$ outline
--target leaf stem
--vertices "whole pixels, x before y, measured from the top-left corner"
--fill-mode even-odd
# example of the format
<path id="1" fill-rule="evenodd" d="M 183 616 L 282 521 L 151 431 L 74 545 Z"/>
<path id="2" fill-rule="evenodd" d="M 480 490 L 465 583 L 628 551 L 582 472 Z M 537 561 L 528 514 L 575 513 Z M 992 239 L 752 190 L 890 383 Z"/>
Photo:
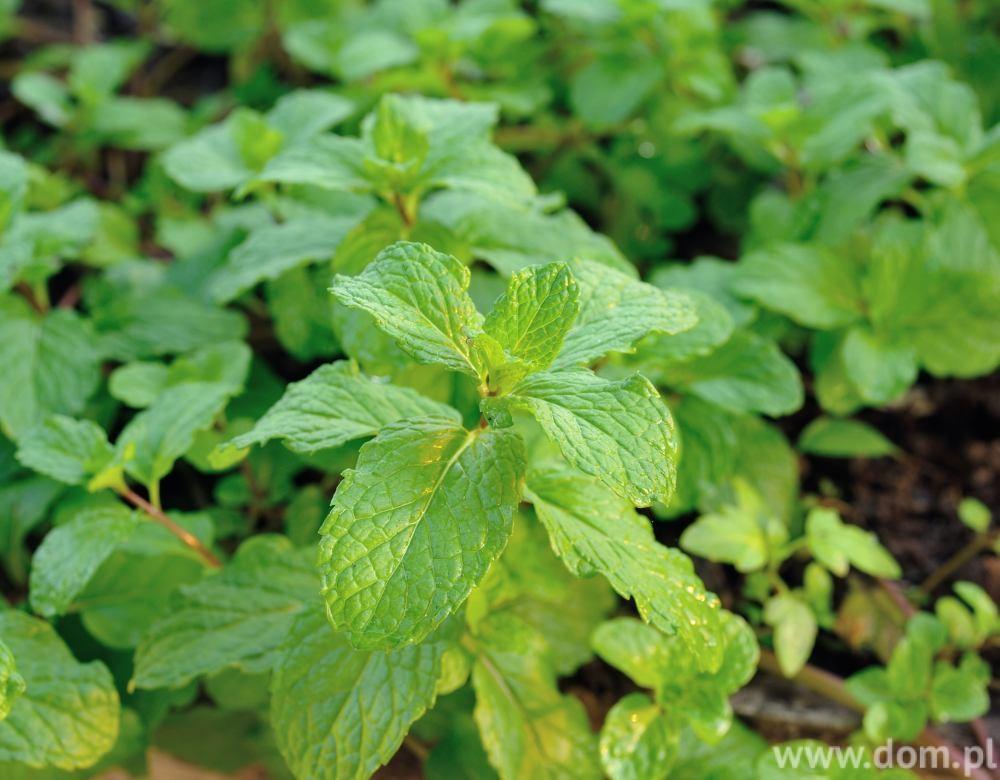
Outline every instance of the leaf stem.
<path id="1" fill-rule="evenodd" d="M 194 551 L 212 568 L 221 568 L 221 562 L 198 538 L 171 519 L 158 507 L 149 502 L 127 487 L 117 489 L 118 494 L 129 503 L 146 513 L 152 520 L 163 526 L 183 543 Z"/>
<path id="2" fill-rule="evenodd" d="M 973 559 L 980 553 L 991 547 L 997 539 L 998 532 L 995 530 L 979 533 L 967 544 L 937 568 L 923 583 L 919 588 L 922 593 L 929 595 L 935 591 L 939 586 Z"/>

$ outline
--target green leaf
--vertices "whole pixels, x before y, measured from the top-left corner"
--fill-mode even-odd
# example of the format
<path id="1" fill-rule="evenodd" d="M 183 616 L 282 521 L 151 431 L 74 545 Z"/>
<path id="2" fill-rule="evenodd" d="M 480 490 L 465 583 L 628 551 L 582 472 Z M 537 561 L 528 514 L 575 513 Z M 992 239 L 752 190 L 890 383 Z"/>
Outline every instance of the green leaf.
<path id="1" fill-rule="evenodd" d="M 179 687 L 198 677 L 234 667 L 250 674 L 271 671 L 278 657 L 278 649 L 288 635 L 295 618 L 305 605 L 314 603 L 319 581 L 313 571 L 313 550 L 295 550 L 284 537 L 263 535 L 245 541 L 235 556 L 220 572 L 199 582 L 181 587 L 171 601 L 170 609 L 149 628 L 136 650 L 133 683 L 138 688 Z"/>
<path id="2" fill-rule="evenodd" d="M 619 594 L 626 598 L 634 598 L 641 616 L 667 634 L 675 633 L 706 668 L 718 667 L 722 657 L 718 599 L 706 592 L 689 559 L 678 551 L 661 546 L 655 540 L 647 520 L 636 513 L 631 505 L 588 477 L 563 466 L 539 466 L 529 473 L 527 496 L 548 533 L 554 549 L 570 570 L 579 576 L 588 576 L 596 572 L 603 574 Z"/>
<path id="3" fill-rule="evenodd" d="M 232 341 L 205 346 L 177 358 L 168 367 L 161 363 L 133 362 L 117 368 L 109 377 L 109 391 L 112 396 L 135 408 L 149 407 L 167 390 L 187 383 L 203 383 L 215 385 L 234 395 L 243 389 L 253 353 L 244 342 Z"/>
<path id="4" fill-rule="evenodd" d="M 667 637 L 652 627 L 630 618 L 621 618 L 606 622 L 595 631 L 593 638 L 594 648 L 602 658 L 623 671 L 642 686 L 652 688 L 657 702 L 670 715 L 676 732 L 686 719 L 701 739 L 717 743 L 728 730 L 732 722 L 732 711 L 727 698 L 754 677 L 760 652 L 753 631 L 743 619 L 728 612 L 722 612 L 722 627 L 725 647 L 722 665 L 715 671 L 699 671 L 697 658 L 674 637 Z"/>
<path id="5" fill-rule="evenodd" d="M 369 190 L 370 184 L 364 173 L 364 160 L 369 148 L 359 139 L 324 134 L 300 143 L 292 145 L 281 151 L 267 163 L 254 182 L 279 182 L 285 184 L 305 184 L 336 190 L 363 192 Z"/>
<path id="6" fill-rule="evenodd" d="M 849 324 L 859 319 L 863 311 L 857 273 L 851 260 L 822 247 L 792 244 L 778 244 L 745 255 L 740 262 L 740 272 L 735 282 L 736 290 L 770 309 L 785 314 L 800 324 L 810 327 L 827 329 Z"/>
<path id="7" fill-rule="evenodd" d="M 90 767 L 112 748 L 118 735 L 120 703 L 111 675 L 104 665 L 96 661 L 79 663 L 51 626 L 40 620 L 11 610 L 0 612 L 0 633 L 12 654 L 25 684 L 25 691 L 13 704 L 7 718 L 0 722 L 0 762 L 15 762 L 37 768 L 52 767 L 68 770 Z"/>
<path id="8" fill-rule="evenodd" d="M 132 360 L 157 355 L 184 353 L 204 346 L 245 338 L 247 331 L 246 319 L 238 312 L 217 307 L 192 297 L 172 287 L 158 286 L 149 290 L 115 289 L 94 308 L 94 324 L 100 337 L 100 342 L 106 353 L 120 360 Z"/>
<path id="9" fill-rule="evenodd" d="M 915 350 L 910 345 L 894 343 L 862 327 L 853 327 L 847 332 L 842 347 L 842 358 L 847 377 L 851 381 L 862 400 L 871 405 L 886 405 L 901 396 L 916 380 L 918 368 Z"/>
<path id="10" fill-rule="evenodd" d="M 963 498 L 958 507 L 958 513 L 959 517 L 964 524 L 978 533 L 982 533 L 988 529 L 992 521 L 992 514 L 988 507 L 976 498 Z"/>
<path id="11" fill-rule="evenodd" d="M 799 451 L 806 453 L 828 457 L 882 457 L 896 454 L 899 450 L 893 443 L 872 426 L 859 420 L 825 417 L 818 417 L 808 424 L 800 435 L 798 442 Z"/>
<path id="12" fill-rule="evenodd" d="M 48 617 L 65 614 L 101 565 L 121 544 L 132 535 L 141 520 L 138 515 L 123 506 L 85 510 L 73 519 L 49 532 L 36 552 L 33 561 L 30 582 L 30 596 L 32 608 L 41 615 Z"/>
<path id="13" fill-rule="evenodd" d="M 390 424 L 361 448 L 356 468 L 345 473 L 334 497 L 331 511 L 321 530 L 320 566 L 324 595 L 332 623 L 358 647 L 387 647 L 422 639 L 459 607 L 506 545 L 520 492 L 524 463 L 523 443 L 512 431 L 466 430 L 450 418 L 428 417 Z"/>
<path id="14" fill-rule="evenodd" d="M 13 705 L 25 690 L 25 683 L 23 677 L 18 673 L 15 660 L 11 651 L 4 642 L 0 640 L 0 722 L 7 717 Z"/>
<path id="15" fill-rule="evenodd" d="M 900 567 L 880 543 L 875 535 L 852 525 L 845 525 L 834 510 L 819 507 L 811 510 L 806 520 L 806 533 L 810 548 L 817 560 L 835 574 L 842 577 L 847 575 L 849 564 L 873 576 L 895 579 L 901 576 Z"/>
<path id="16" fill-rule="evenodd" d="M 780 349 L 775 342 L 748 331 L 741 331 L 736 333 L 723 345 L 709 354 L 677 365 L 664 367 L 658 374 L 657 379 L 666 385 L 681 389 L 735 412 L 755 412 L 777 417 L 790 414 L 802 406 L 804 395 L 801 378 L 795 365 Z"/>
<path id="17" fill-rule="evenodd" d="M 295 776 L 326 780 L 366 780 L 397 751 L 412 722 L 433 704 L 445 642 L 431 640 L 389 651 L 353 649 L 343 636 L 334 632 L 319 609 L 309 609 L 298 616 L 289 631 L 272 680 L 271 719 L 279 749 Z"/>
<path id="18" fill-rule="evenodd" d="M 512 275 L 505 292 L 495 303 L 483 326 L 486 333 L 493 337 L 510 356 L 524 362 L 533 372 L 549 367 L 562 347 L 564 338 L 572 325 L 578 310 L 579 289 L 568 266 L 563 263 L 552 263 L 545 266 L 532 266 Z"/>
<path id="19" fill-rule="evenodd" d="M 159 523 L 143 521 L 136 524 L 132 534 L 121 542 L 94 573 L 72 605 L 72 611 L 79 613 L 86 631 L 102 643 L 113 648 L 132 650 L 150 625 L 169 610 L 169 597 L 179 586 L 200 580 L 207 572 L 206 561 Z M 169 518 L 210 548 L 214 527 L 208 515 L 170 512 Z"/>
<path id="20" fill-rule="evenodd" d="M 21 298 L 0 297 L 0 421 L 7 433 L 16 439 L 50 414 L 75 414 L 80 412 L 100 381 L 100 354 L 95 347 L 96 340 L 89 323 L 69 310 L 61 309 L 43 317 L 36 315 Z"/>
<path id="21" fill-rule="evenodd" d="M 303 217 L 279 224 L 264 226 L 254 232 L 241 244 L 231 251 L 225 264 L 214 272 L 209 283 L 209 291 L 215 302 L 226 303 L 238 297 L 262 281 L 276 278 L 285 272 L 309 262 L 329 260 L 356 221 L 355 217 Z"/>
<path id="22" fill-rule="evenodd" d="M 687 295 L 681 292 L 663 290 L 642 282 L 627 274 L 597 262 L 575 261 L 570 267 L 579 287 L 579 312 L 573 326 L 566 335 L 562 349 L 554 364 L 557 369 L 585 366 L 612 352 L 628 352 L 637 341 L 650 333 L 677 334 L 696 326 L 697 318 L 694 303 Z"/>
<path id="23" fill-rule="evenodd" d="M 665 780 L 676 757 L 679 734 L 659 707 L 644 694 L 630 693 L 619 700 L 607 714 L 600 736 L 601 763 L 610 780 Z"/>
<path id="24" fill-rule="evenodd" d="M 173 463 L 193 445 L 196 433 L 211 426 L 232 393 L 231 389 L 216 383 L 192 382 L 175 386 L 161 393 L 152 405 L 138 414 L 126 425 L 116 442 L 117 455 L 125 464 L 126 472 L 147 486 L 153 485 L 172 471 Z"/>
<path id="25" fill-rule="evenodd" d="M 114 451 L 108 442 L 104 430 L 91 420 L 80 420 L 55 414 L 28 430 L 19 443 L 17 458 L 24 466 L 68 484 L 83 484 L 91 476 L 101 471 L 114 458 Z"/>
<path id="26" fill-rule="evenodd" d="M 576 74 L 570 85 L 570 102 L 575 114 L 590 126 L 605 127 L 625 120 L 664 77 L 663 64 L 643 47 L 638 47 L 638 57 L 631 51 L 627 57 L 614 53 L 600 57 L 589 64 Z"/>
<path id="27" fill-rule="evenodd" d="M 578 699 L 559 693 L 551 662 L 549 649 L 542 637 L 513 615 L 500 613 L 480 623 L 477 638 L 477 652 L 472 671 L 472 683 L 477 696 L 474 716 L 490 761 L 503 780 L 517 780 L 528 777 L 546 780 L 564 777 L 585 778 L 600 778 L 596 741 L 590 730 L 585 711 Z"/>
<path id="28" fill-rule="evenodd" d="M 608 582 L 602 577 L 578 577 L 569 571 L 552 549 L 546 530 L 541 523 L 523 513 L 518 513 L 510 540 L 504 554 L 492 565 L 486 577 L 471 595 L 466 607 L 466 621 L 471 627 L 484 618 L 501 611 L 515 615 L 541 634 L 551 649 L 553 666 L 558 675 L 570 675 L 593 657 L 590 638 L 594 629 L 619 602 Z"/>
<path id="29" fill-rule="evenodd" d="M 510 406 L 530 412 L 568 461 L 581 470 L 601 480 L 616 492 L 640 506 L 648 506 L 655 500 L 668 502 L 675 486 L 677 447 L 673 421 L 656 388 L 645 378 L 637 374 L 619 381 L 605 380 L 585 370 L 533 374 L 523 381 L 504 399 Z"/>
<path id="30" fill-rule="evenodd" d="M 764 621 L 774 628 L 774 648 L 782 674 L 791 678 L 798 673 L 808 660 L 814 645 L 818 629 L 816 619 L 809 607 L 795 595 L 785 594 L 772 597 L 766 604 L 764 611 Z"/>
<path id="31" fill-rule="evenodd" d="M 478 377 L 480 372 L 473 359 L 470 337 L 482 329 L 482 319 L 467 292 L 470 279 L 469 270 L 453 257 L 435 251 L 427 245 L 399 242 L 384 250 L 358 277 L 336 276 L 331 290 L 342 304 L 365 311 L 373 317 L 377 326 L 395 339 L 399 347 L 421 363 L 439 363 L 450 369 Z"/>
<path id="32" fill-rule="evenodd" d="M 974 653 L 967 653 L 957 667 L 941 662 L 937 663 L 930 692 L 930 706 L 932 715 L 937 722 L 966 722 L 986 714 L 990 709 L 990 699 L 988 689 L 990 678 L 990 670 L 988 665 Z"/>
<path id="33" fill-rule="evenodd" d="M 251 431 L 235 438 L 232 443 L 238 447 L 262 444 L 275 438 L 281 439 L 292 451 L 305 453 L 334 448 L 352 440 L 376 435 L 386 425 L 408 417 L 441 416 L 460 422 L 457 412 L 445 405 L 426 398 L 413 390 L 370 379 L 361 373 L 352 361 L 337 361 L 316 370 L 305 379 L 288 385 L 282 398 L 259 420 Z"/>
<path id="34" fill-rule="evenodd" d="M 684 549 L 709 560 L 731 563 L 741 572 L 751 572 L 763 569 L 770 559 L 778 559 L 781 546 L 787 541 L 787 530 L 781 519 L 775 516 L 770 508 L 765 505 L 756 491 L 744 479 L 737 479 L 734 484 L 736 503 L 727 503 L 716 512 L 702 515 L 682 533 L 680 543 Z"/>
<path id="35" fill-rule="evenodd" d="M 698 322 L 693 327 L 680 333 L 668 335 L 651 335 L 638 344 L 634 360 L 637 368 L 654 379 L 658 379 L 661 371 L 668 370 L 671 365 L 709 354 L 727 342 L 734 333 L 733 316 L 714 297 L 697 290 L 682 290 L 683 294 L 691 301 Z"/>

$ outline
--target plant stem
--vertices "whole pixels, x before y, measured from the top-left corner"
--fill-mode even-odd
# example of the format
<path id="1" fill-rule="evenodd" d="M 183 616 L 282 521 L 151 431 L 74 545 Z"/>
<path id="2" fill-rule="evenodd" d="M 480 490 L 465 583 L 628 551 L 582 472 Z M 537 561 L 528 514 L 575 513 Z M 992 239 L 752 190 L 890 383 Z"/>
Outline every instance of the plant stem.
<path id="1" fill-rule="evenodd" d="M 845 686 L 842 678 L 817 667 L 807 664 L 791 679 L 806 688 L 842 705 L 861 713 L 865 713 L 865 707 L 852 696 Z M 914 743 L 946 748 L 951 758 L 951 765 L 945 768 L 957 777 L 973 778 L 973 780 L 991 780 L 991 775 L 987 771 L 966 765 L 963 752 L 930 727 L 925 727 L 917 737 Z M 774 653 L 762 648 L 759 667 L 771 673 L 781 675 L 780 668 Z"/>
<path id="2" fill-rule="evenodd" d="M 931 594 L 944 582 L 979 554 L 993 545 L 997 538 L 997 531 L 993 530 L 977 534 L 971 541 L 947 560 L 927 578 L 920 587 L 920 591 L 925 594 Z"/>
<path id="3" fill-rule="evenodd" d="M 170 518 L 160 509 L 127 487 L 122 487 L 117 491 L 120 496 L 132 505 L 146 513 L 152 520 L 163 526 L 183 543 L 193 550 L 212 568 L 221 568 L 221 562 L 199 539 Z"/>

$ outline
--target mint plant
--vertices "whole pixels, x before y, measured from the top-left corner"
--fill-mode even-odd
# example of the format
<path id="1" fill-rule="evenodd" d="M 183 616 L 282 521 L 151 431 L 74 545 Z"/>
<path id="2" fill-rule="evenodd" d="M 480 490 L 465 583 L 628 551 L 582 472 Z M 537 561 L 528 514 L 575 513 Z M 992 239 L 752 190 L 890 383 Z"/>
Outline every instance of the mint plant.
<path id="1" fill-rule="evenodd" d="M 46 779 L 146 774 L 165 755 L 193 770 L 306 780 L 371 776 L 768 779 L 800 776 L 781 756 L 845 744 L 871 767 L 810 767 L 815 777 L 913 777 L 873 763 L 888 742 L 940 746 L 953 758 L 987 734 L 998 614 L 987 574 L 998 551 L 991 428 L 1000 269 L 996 4 L 902 0 L 754 3 L 714 0 L 260 2 L 256 0 L 84 0 L 62 5 L 0 2 L 0 45 L 10 88 L 0 111 L 0 778 Z M 836 700 L 858 717 L 818 727 L 761 720 L 752 705 L 795 688 Z"/>

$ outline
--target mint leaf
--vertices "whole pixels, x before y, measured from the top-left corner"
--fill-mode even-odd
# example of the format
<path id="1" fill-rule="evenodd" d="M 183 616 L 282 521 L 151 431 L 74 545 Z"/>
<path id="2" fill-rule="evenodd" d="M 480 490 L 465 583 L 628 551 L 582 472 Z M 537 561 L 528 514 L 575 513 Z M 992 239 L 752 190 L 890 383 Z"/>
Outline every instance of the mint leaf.
<path id="1" fill-rule="evenodd" d="M 318 584 L 313 568 L 312 550 L 294 550 L 284 537 L 264 535 L 247 540 L 222 571 L 199 582 L 181 587 L 171 600 L 169 611 L 150 626 L 136 650 L 133 683 L 138 688 L 179 687 L 198 677 L 234 667 L 249 673 L 270 671 L 278 656 L 278 648 L 286 639 L 296 616 L 304 606 L 314 602 Z"/>
<path id="2" fill-rule="evenodd" d="M 280 224 L 265 226 L 253 232 L 245 241 L 230 252 L 226 263 L 214 272 L 209 283 L 209 289 L 213 300 L 222 303 L 230 302 L 262 281 L 279 277 L 283 273 L 311 261 L 329 260 L 356 220 L 354 217 L 303 217 Z"/>
<path id="3" fill-rule="evenodd" d="M 600 734 L 601 764 L 611 780 L 666 780 L 677 753 L 678 731 L 658 705 L 643 693 L 630 693 L 618 700 L 608 713 Z"/>
<path id="4" fill-rule="evenodd" d="M 899 449 L 875 428 L 859 420 L 824 417 L 817 417 L 801 433 L 798 442 L 798 449 L 806 453 L 829 457 L 880 457 L 895 454 Z"/>
<path id="5" fill-rule="evenodd" d="M 154 485 L 171 471 L 173 465 L 193 444 L 196 433 L 211 426 L 232 393 L 231 389 L 217 383 L 193 382 L 175 386 L 163 392 L 152 405 L 135 416 L 125 427 L 116 442 L 116 450 L 128 473 L 146 486 Z"/>
<path id="6" fill-rule="evenodd" d="M 48 533 L 34 556 L 30 581 L 30 597 L 33 610 L 46 617 L 65 614 L 101 565 L 121 544 L 132 535 L 141 520 L 137 514 L 122 506 L 86 510 L 70 521 L 54 529 Z"/>
<path id="7" fill-rule="evenodd" d="M 806 532 L 810 548 L 817 560 L 835 574 L 842 577 L 847 575 L 849 564 L 873 576 L 895 579 L 901 576 L 900 567 L 889 553 L 878 541 L 876 536 L 857 527 L 843 523 L 838 513 L 830 509 L 818 507 L 811 510 L 806 519 Z"/>
<path id="8" fill-rule="evenodd" d="M 58 310 L 44 317 L 35 314 L 21 298 L 0 296 L 0 424 L 14 439 L 51 414 L 75 414 L 80 412 L 100 381 L 100 354 L 95 347 L 96 340 L 89 324 L 70 310 Z"/>
<path id="9" fill-rule="evenodd" d="M 781 594 L 773 597 L 766 603 L 763 616 L 766 623 L 774 628 L 774 647 L 780 669 L 784 676 L 793 677 L 802 669 L 811 654 L 818 630 L 816 618 L 808 605 L 793 594 Z"/>
<path id="10" fill-rule="evenodd" d="M 80 420 L 55 414 L 28 430 L 19 443 L 17 458 L 24 466 L 68 484 L 82 484 L 91 476 L 101 471 L 114 458 L 114 452 L 102 428 L 90 420 Z"/>
<path id="11" fill-rule="evenodd" d="M 851 260 L 823 247 L 791 244 L 778 244 L 746 254 L 741 260 L 735 287 L 741 293 L 757 301 L 768 308 L 785 314 L 802 325 L 826 329 L 850 324 L 861 318 L 863 310 L 857 270 Z"/>
<path id="12" fill-rule="evenodd" d="M 567 460 L 582 471 L 598 478 L 618 493 L 640 506 L 649 506 L 654 500 L 669 501 L 675 485 L 677 449 L 673 420 L 655 388 L 644 377 L 637 375 L 618 381 L 605 380 L 585 370 L 534 374 L 523 381 L 504 399 L 510 406 L 530 412 Z"/>
<path id="13" fill-rule="evenodd" d="M 579 313 L 572 328 L 566 336 L 554 367 L 561 369 L 587 365 L 610 352 L 629 352 L 635 342 L 650 333 L 676 334 L 692 328 L 697 321 L 693 303 L 685 294 L 661 289 L 639 281 L 628 274 L 595 262 L 576 261 L 570 267 L 580 289 Z"/>
<path id="14" fill-rule="evenodd" d="M 560 350 L 567 332 L 572 325 L 578 310 L 579 289 L 567 265 L 563 263 L 554 263 L 544 266 L 533 266 L 513 274 L 505 292 L 495 303 L 483 326 L 486 333 L 493 337 L 510 356 L 524 362 L 533 371 L 543 370 L 550 365 Z"/>
<path id="15" fill-rule="evenodd" d="M 0 721 L 6 718 L 17 699 L 25 691 L 25 683 L 23 677 L 18 673 L 15 660 L 11 651 L 4 642 L 0 640 Z"/>
<path id="16" fill-rule="evenodd" d="M 584 709 L 578 699 L 559 693 L 548 647 L 541 636 L 516 617 L 502 613 L 490 617 L 478 626 L 477 652 L 472 671 L 472 682 L 476 695 L 475 717 L 491 764 L 496 768 L 502 780 L 515 780 L 526 777 L 551 777 L 570 776 L 582 778 L 599 778 L 596 741 L 590 730 Z"/>
<path id="17" fill-rule="evenodd" d="M 470 277 L 469 270 L 453 257 L 437 252 L 427 245 L 399 242 L 386 249 L 357 277 L 336 276 L 331 290 L 341 304 L 367 312 L 373 317 L 377 326 L 395 339 L 400 348 L 421 363 L 439 363 L 450 369 L 479 377 L 480 371 L 473 361 L 470 337 L 482 329 L 482 318 L 467 293 Z"/>
<path id="18" fill-rule="evenodd" d="M 703 514 L 683 532 L 680 542 L 684 549 L 709 560 L 731 563 L 741 572 L 750 572 L 763 569 L 770 559 L 778 558 L 781 547 L 787 540 L 788 532 L 782 520 L 774 515 L 770 507 L 766 506 L 755 490 L 744 479 L 737 479 L 734 484 L 736 503 L 727 503 L 715 512 Z"/>
<path id="19" fill-rule="evenodd" d="M 637 514 L 629 503 L 607 490 L 594 480 L 563 466 L 540 466 L 529 472 L 527 496 L 548 532 L 554 549 L 570 570 L 581 577 L 600 571 L 623 598 L 634 598 L 640 615 L 666 633 L 676 633 L 707 669 L 717 666 L 723 656 L 719 634 L 719 608 L 717 599 L 706 592 L 689 559 L 678 551 L 661 546 L 655 540 L 647 520 Z"/>
<path id="20" fill-rule="evenodd" d="M 388 651 L 353 649 L 343 635 L 335 633 L 319 609 L 308 609 L 295 619 L 284 642 L 271 684 L 271 718 L 278 747 L 295 776 L 321 779 L 368 778 L 395 753 L 411 725 L 434 701 L 445 642 L 429 641 Z"/>
<path id="21" fill-rule="evenodd" d="M 101 662 L 79 663 L 49 624 L 16 611 L 2 611 L 0 615 L 0 633 L 14 658 L 25 685 L 24 693 L 15 700 L 6 719 L 0 721 L 0 762 L 15 762 L 36 768 L 51 767 L 68 770 L 90 767 L 112 748 L 118 735 L 120 704 L 110 672 Z"/>
<path id="22" fill-rule="evenodd" d="M 711 743 L 718 742 L 728 731 L 733 719 L 732 709 L 728 701 L 729 696 L 748 682 L 754 675 L 759 657 L 759 649 L 753 631 L 743 619 L 729 612 L 722 612 L 722 637 L 724 644 L 724 654 L 721 666 L 715 671 L 699 670 L 695 656 L 674 637 L 668 637 L 650 626 L 630 618 L 621 618 L 606 622 L 595 631 L 593 638 L 594 648 L 604 659 L 627 674 L 638 683 L 653 690 L 656 701 L 673 720 L 675 730 L 686 720 L 701 740 Z"/>
<path id="23" fill-rule="evenodd" d="M 777 416 L 789 414 L 801 407 L 804 395 L 801 379 L 795 365 L 779 348 L 775 342 L 747 331 L 738 331 L 724 344 L 707 355 L 661 369 L 655 376 L 662 384 L 682 389 L 734 412 L 754 412 Z"/>
<path id="24" fill-rule="evenodd" d="M 305 453 L 334 448 L 355 439 L 373 436 L 385 425 L 406 418 L 435 415 L 449 417 L 459 422 L 458 414 L 448 406 L 429 400 L 415 391 L 371 379 L 362 374 L 353 362 L 339 361 L 319 368 L 303 380 L 288 385 L 282 398 L 259 420 L 251 431 L 235 438 L 232 443 L 238 447 L 262 444 L 274 438 L 281 439 L 292 451 Z"/>
<path id="25" fill-rule="evenodd" d="M 360 648 L 384 647 L 422 640 L 458 607 L 505 547 L 520 494 L 524 460 L 523 444 L 512 431 L 466 430 L 450 418 L 430 417 L 391 423 L 361 449 L 355 469 L 347 471 L 333 499 L 331 511 L 321 530 L 320 565 L 324 595 L 332 624 Z"/>

